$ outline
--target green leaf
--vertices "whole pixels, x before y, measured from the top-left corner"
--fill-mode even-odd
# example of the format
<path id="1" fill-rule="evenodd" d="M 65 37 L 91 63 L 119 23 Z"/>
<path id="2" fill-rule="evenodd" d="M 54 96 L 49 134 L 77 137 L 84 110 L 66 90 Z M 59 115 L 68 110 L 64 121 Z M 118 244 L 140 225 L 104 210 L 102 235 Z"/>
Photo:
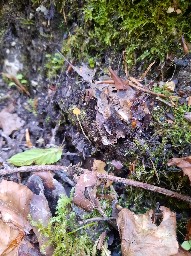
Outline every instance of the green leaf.
<path id="1" fill-rule="evenodd" d="M 23 76 L 22 74 L 18 74 L 17 73 L 16 78 L 20 80 L 21 78 L 22 80 Z"/>
<path id="2" fill-rule="evenodd" d="M 56 162 L 59 160 L 60 160 L 62 153 L 62 148 L 60 147 L 55 147 L 57 148 L 39 149 L 31 149 L 21 153 L 19 153 L 11 157 L 8 161 L 10 163 L 16 166 L 25 166 L 34 164 L 41 165 L 51 164 Z"/>
<path id="3" fill-rule="evenodd" d="M 187 241 L 184 241 L 181 245 L 181 246 L 184 250 L 188 250 L 187 251 L 191 249 L 191 240 Z"/>
<path id="4" fill-rule="evenodd" d="M 11 82 L 8 84 L 11 88 L 11 86 L 15 86 L 15 83 L 13 82 Z"/>
<path id="5" fill-rule="evenodd" d="M 28 81 L 24 79 L 23 78 L 20 82 L 23 84 L 29 83 L 28 82 Z"/>

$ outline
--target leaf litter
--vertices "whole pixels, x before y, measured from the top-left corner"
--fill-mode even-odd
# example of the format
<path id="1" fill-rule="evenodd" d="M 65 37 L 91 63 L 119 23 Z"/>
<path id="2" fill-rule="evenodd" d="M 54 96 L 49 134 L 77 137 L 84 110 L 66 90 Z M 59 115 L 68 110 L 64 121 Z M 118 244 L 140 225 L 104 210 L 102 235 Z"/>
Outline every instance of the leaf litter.
<path id="1" fill-rule="evenodd" d="M 186 156 L 188 157 L 177 158 L 173 158 L 168 161 L 168 166 L 176 166 L 182 169 L 182 170 L 185 176 L 186 175 L 187 175 L 191 183 L 191 156 Z"/>
<path id="2" fill-rule="evenodd" d="M 0 218 L 1 233 L 0 242 L 0 253 L 2 256 L 4 252 L 8 250 L 10 255 L 16 255 L 16 252 L 21 244 L 25 233 L 28 234 L 31 229 L 31 225 L 29 223 L 27 219 L 29 212 L 29 205 L 32 198 L 33 194 L 26 186 L 10 181 L 3 180 L 0 184 L 0 202 L 1 220 Z"/>
<path id="3" fill-rule="evenodd" d="M 150 106 L 152 106 L 152 101 L 149 101 L 147 96 L 143 95 L 137 102 L 137 91 L 128 85 L 124 85 L 124 81 L 110 68 L 111 77 L 115 83 L 101 84 L 103 83 L 95 84 L 93 82 L 92 75 L 85 76 L 87 69 L 76 68 L 75 71 L 91 84 L 92 95 L 97 99 L 97 107 L 96 120 L 102 139 L 102 143 L 105 145 L 115 144 L 118 138 L 124 138 L 125 134 L 125 130 L 123 130 L 123 121 L 134 128 L 143 126 L 143 120 L 146 115 L 150 115 Z M 164 217 L 159 225 L 154 224 L 152 218 L 153 213 L 152 210 L 143 215 L 137 215 L 127 209 L 122 209 L 119 213 L 117 219 L 118 228 L 121 238 L 122 256 L 130 255 L 134 256 L 145 255 L 191 255 L 180 250 L 176 237 L 176 223 L 175 214 L 165 207 L 160 207 Z M 97 195 L 97 188 L 100 184 L 96 173 L 105 174 L 105 162 L 95 159 L 92 171 L 86 170 L 78 177 L 73 201 L 74 204 L 87 211 L 92 211 L 99 206 Z M 43 190 L 46 186 L 52 191 L 55 184 L 51 174 L 46 175 L 41 173 L 30 176 L 30 180 L 38 180 L 37 175 L 40 181 L 36 181 L 38 193 L 33 195 L 30 205 L 31 207 L 31 215 L 34 221 L 41 219 L 46 226 L 51 216 L 49 207 Z M 34 163 L 39 164 L 50 164 L 60 160 L 62 153 L 62 149 L 32 149 L 16 155 L 11 158 L 9 162 L 17 166 L 30 165 Z M 39 242 L 42 246 L 48 240 L 41 238 L 41 234 L 33 228 L 37 236 Z M 121 169 L 123 165 L 118 161 L 114 161 L 113 164 L 117 169 Z M 108 244 L 104 243 L 105 251 L 105 255 L 110 255 L 110 251 L 106 248 Z M 80 109 L 76 108 L 73 113 L 78 116 L 80 113 Z M 52 255 L 52 248 L 47 250 L 47 255 Z M 111 126 L 110 120 L 117 123 L 115 126 Z M 42 209 L 45 214 L 42 214 Z"/>
<path id="4" fill-rule="evenodd" d="M 177 253 L 179 247 L 176 236 L 176 214 L 172 212 L 166 207 L 161 207 L 163 218 L 159 226 L 152 222 L 152 218 L 153 212 L 152 210 L 144 214 L 137 215 L 127 209 L 122 209 L 119 213 L 117 220 L 117 223 L 121 239 L 121 244 L 122 252 L 123 256 L 143 256 L 141 255 L 154 256 L 152 255 L 161 256 L 161 255 L 168 256 L 173 255 Z"/>
<path id="5" fill-rule="evenodd" d="M 0 126 L 3 130 L 3 132 L 7 135 L 11 135 L 13 131 L 17 131 L 18 130 L 23 126 L 25 122 L 15 113 L 11 113 L 12 111 L 12 107 L 5 107 L 0 113 Z"/>

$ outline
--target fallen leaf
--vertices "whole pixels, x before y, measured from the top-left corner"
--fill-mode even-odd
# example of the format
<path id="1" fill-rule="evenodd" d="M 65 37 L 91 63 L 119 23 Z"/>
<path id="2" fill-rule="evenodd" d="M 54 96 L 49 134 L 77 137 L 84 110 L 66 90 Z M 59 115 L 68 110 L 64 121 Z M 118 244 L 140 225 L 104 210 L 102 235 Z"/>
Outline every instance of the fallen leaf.
<path id="1" fill-rule="evenodd" d="M 92 189 L 96 186 L 97 180 L 97 176 L 95 172 L 86 170 L 85 171 L 82 175 L 81 174 L 78 181 L 75 187 L 75 191 L 73 201 L 73 203 L 85 210 L 87 211 L 91 211 L 95 208 L 95 204 L 96 196 L 94 192 L 92 194 L 90 190 L 89 192 L 91 194 L 89 195 L 90 199 L 87 199 L 85 196 L 85 190 L 88 188 L 92 188 Z"/>
<path id="2" fill-rule="evenodd" d="M 33 194 L 26 186 L 10 181 L 3 180 L 0 184 L 0 210 L 1 214 L 0 225 L 0 231 L 2 235 L 0 237 L 0 256 L 4 252 L 9 252 L 9 256 L 17 256 L 18 249 L 22 242 L 23 236 L 24 233 L 28 233 L 32 229 L 27 219 L 29 212 L 29 205 L 32 198 Z"/>
<path id="3" fill-rule="evenodd" d="M 191 180 L 191 156 L 187 156 L 189 157 L 177 158 L 173 158 L 168 161 L 168 166 L 176 166 L 182 169 L 182 170 L 184 174 L 184 175 L 188 175 L 190 182 Z"/>
<path id="4" fill-rule="evenodd" d="M 101 173 L 106 173 L 105 169 L 104 169 L 106 165 L 106 163 L 100 160 L 98 160 L 94 159 L 93 166 L 92 168 L 94 172 L 95 171 Z"/>
<path id="5" fill-rule="evenodd" d="M 19 247 L 23 239 L 24 235 L 24 233 L 20 231 L 20 233 L 17 229 L 18 233 L 18 235 L 12 240 L 9 236 L 9 241 L 10 241 L 7 246 L 7 247 L 1 254 L 2 256 L 7 255 L 14 255 L 16 253 L 17 255 L 18 248 L 16 247 Z M 12 237 L 12 232 L 11 235 Z"/>
<path id="6" fill-rule="evenodd" d="M 176 13 L 179 14 L 183 13 L 182 12 L 180 9 L 176 9 Z"/>
<path id="7" fill-rule="evenodd" d="M 48 171 L 43 171 L 41 172 L 36 172 L 35 175 L 39 176 L 42 180 L 45 187 L 46 187 L 52 190 L 55 188 L 54 184 L 54 180 L 52 172 Z"/>
<path id="8" fill-rule="evenodd" d="M 128 88 L 126 87 L 124 82 L 123 81 L 115 72 L 116 71 L 114 71 L 110 68 L 109 67 L 109 71 L 111 75 L 111 77 L 114 81 L 115 86 L 117 90 L 123 90 Z"/>
<path id="9" fill-rule="evenodd" d="M 170 7 L 167 9 L 167 13 L 169 13 L 169 14 L 175 11 L 174 7 Z"/>
<path id="10" fill-rule="evenodd" d="M 24 124 L 24 122 L 17 114 L 13 114 L 8 111 L 8 108 L 4 108 L 0 113 L 0 126 L 3 130 L 3 131 L 6 135 L 10 135 L 13 131 L 19 130 Z"/>
<path id="11" fill-rule="evenodd" d="M 83 66 L 79 67 L 75 66 L 64 57 L 62 53 L 57 50 L 58 52 L 70 66 L 71 67 L 72 67 L 75 72 L 80 76 L 84 79 L 83 80 L 89 83 L 92 83 L 93 78 L 95 74 L 95 70 L 94 69 L 90 69 L 87 65 L 83 64 L 81 65 Z"/>
<path id="12" fill-rule="evenodd" d="M 184 118 L 189 122 L 191 122 L 191 112 L 188 112 L 184 114 Z"/>
<path id="13" fill-rule="evenodd" d="M 178 243 L 176 239 L 176 214 L 172 212 L 166 207 L 159 207 L 163 214 L 163 219 L 159 226 L 155 225 L 152 221 L 152 217 L 153 211 L 151 210 L 144 214 L 137 215 L 127 209 L 123 209 L 118 213 L 117 223 L 121 239 L 121 243 L 122 253 L 123 256 L 154 256 L 169 256 L 178 253 Z"/>
<path id="14" fill-rule="evenodd" d="M 182 36 L 182 44 L 185 55 L 186 54 L 190 53 L 189 52 L 189 51 L 185 38 L 184 40 L 184 36 Z"/>
<path id="15" fill-rule="evenodd" d="M 98 160 L 94 159 L 92 170 L 99 173 L 106 174 L 107 174 L 107 173 L 104 168 L 105 168 L 106 164 L 106 163 L 100 160 Z M 111 186 L 113 182 L 108 180 L 107 180 L 104 185 L 107 189 L 109 187 Z"/>
<path id="16" fill-rule="evenodd" d="M 170 82 L 166 82 L 164 85 L 164 86 L 168 91 L 173 92 L 174 92 L 175 88 L 175 82 L 173 81 L 168 81 Z"/>
<path id="17" fill-rule="evenodd" d="M 42 165 L 51 164 L 56 162 L 60 160 L 62 153 L 62 148 L 60 147 L 54 147 L 56 148 L 40 149 L 31 149 L 21 153 L 19 153 L 11 157 L 8 161 L 10 163 L 16 166 L 24 166 L 33 164 Z"/>

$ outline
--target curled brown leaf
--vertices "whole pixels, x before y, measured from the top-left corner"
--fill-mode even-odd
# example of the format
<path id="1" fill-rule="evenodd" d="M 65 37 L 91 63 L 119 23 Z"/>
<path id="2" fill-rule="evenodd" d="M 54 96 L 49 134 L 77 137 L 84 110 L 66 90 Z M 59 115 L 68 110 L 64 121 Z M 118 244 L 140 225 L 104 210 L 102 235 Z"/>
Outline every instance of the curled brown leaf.
<path id="1" fill-rule="evenodd" d="M 168 161 L 168 166 L 176 166 L 182 169 L 182 170 L 184 174 L 184 175 L 188 175 L 190 182 L 191 180 L 191 156 L 186 156 L 188 157 L 178 158 L 173 158 Z"/>
<path id="2" fill-rule="evenodd" d="M 96 188 L 95 187 L 97 182 L 97 177 L 96 172 L 85 170 L 85 172 L 80 176 L 78 181 L 75 187 L 75 195 L 74 193 L 73 203 L 85 210 L 88 211 L 92 211 L 95 207 L 95 199 L 96 201 L 95 191 L 92 190 Z M 85 193 L 85 192 L 87 188 L 93 189 L 91 190 L 89 190 L 89 196 L 88 194 L 89 199 L 86 198 Z"/>
<path id="3" fill-rule="evenodd" d="M 169 256 L 178 253 L 178 243 L 176 239 L 176 215 L 167 208 L 165 207 L 159 207 L 163 214 L 163 219 L 159 226 L 157 226 L 153 223 L 151 218 L 153 211 L 151 210 L 144 214 L 137 215 L 127 209 L 122 209 L 119 213 L 117 220 L 118 229 L 121 237 L 122 256 L 137 256 L 142 255 L 151 256 L 155 255 L 156 256 Z"/>

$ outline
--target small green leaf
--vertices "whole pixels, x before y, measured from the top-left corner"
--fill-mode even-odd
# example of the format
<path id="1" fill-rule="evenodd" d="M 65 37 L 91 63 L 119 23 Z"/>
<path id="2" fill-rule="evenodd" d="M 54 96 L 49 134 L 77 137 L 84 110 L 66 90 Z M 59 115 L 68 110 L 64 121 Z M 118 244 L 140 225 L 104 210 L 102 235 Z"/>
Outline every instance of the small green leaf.
<path id="1" fill-rule="evenodd" d="M 8 84 L 11 88 L 11 86 L 15 86 L 15 83 L 13 82 L 11 82 Z"/>
<path id="2" fill-rule="evenodd" d="M 21 153 L 19 153 L 11 157 L 8 161 L 10 163 L 16 166 L 25 166 L 34 164 L 41 165 L 51 164 L 56 162 L 59 160 L 60 160 L 62 153 L 62 148 L 60 147 L 55 147 L 57 148 L 39 149 L 31 149 Z"/>
<path id="3" fill-rule="evenodd" d="M 21 78 L 22 80 L 23 76 L 22 74 L 18 74 L 17 73 L 16 78 L 20 80 Z"/>
<path id="4" fill-rule="evenodd" d="M 27 80 L 23 79 L 21 81 L 22 84 L 27 84 L 29 82 Z"/>
<path id="5" fill-rule="evenodd" d="M 191 249 L 191 240 L 187 241 L 184 241 L 181 245 L 181 246 L 184 250 L 188 250 L 187 251 Z"/>

